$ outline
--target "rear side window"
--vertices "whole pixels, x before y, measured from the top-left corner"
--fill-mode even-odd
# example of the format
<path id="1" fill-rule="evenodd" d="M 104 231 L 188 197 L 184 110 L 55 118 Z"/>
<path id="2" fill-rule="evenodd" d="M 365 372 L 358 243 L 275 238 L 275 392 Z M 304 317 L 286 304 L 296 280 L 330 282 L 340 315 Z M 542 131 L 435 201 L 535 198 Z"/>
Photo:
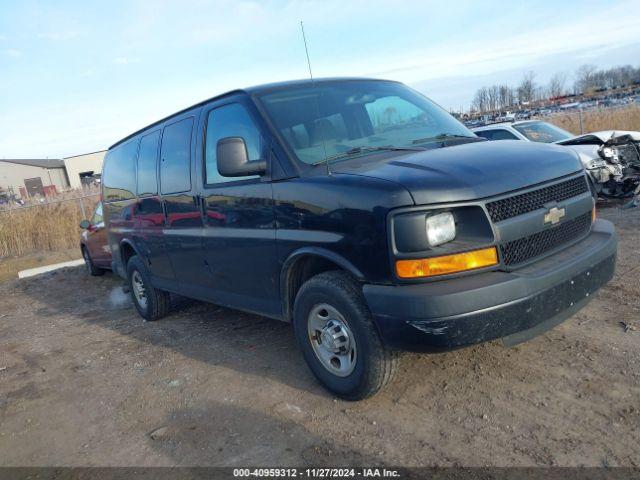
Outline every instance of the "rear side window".
<path id="1" fill-rule="evenodd" d="M 137 192 L 139 196 L 157 195 L 157 153 L 160 134 L 159 130 L 142 137 L 139 150 L 137 168 Z"/>
<path id="2" fill-rule="evenodd" d="M 499 129 L 494 131 L 492 138 L 492 140 L 513 140 L 518 138 L 515 135 L 508 131 L 503 129 Z"/>
<path id="3" fill-rule="evenodd" d="M 139 138 L 117 147 L 109 152 L 105 161 L 105 165 L 103 177 L 104 191 L 103 189 L 104 200 L 108 202 L 113 201 L 133 199 L 135 195 L 136 173 L 135 169 Z"/>
<path id="4" fill-rule="evenodd" d="M 260 131 L 245 108 L 241 104 L 233 103 L 212 110 L 208 113 L 206 136 L 206 184 L 212 184 L 230 181 L 236 179 L 222 176 L 218 171 L 216 156 L 217 143 L 220 139 L 228 137 L 241 137 L 245 140 L 250 161 L 260 160 L 261 148 Z M 257 177 L 242 177 L 245 179 Z"/>
<path id="5" fill-rule="evenodd" d="M 493 138 L 493 132 L 494 134 L 495 130 L 484 130 L 482 131 L 478 131 L 474 132 L 476 135 L 487 139 L 488 140 L 492 140 Z"/>
<path id="6" fill-rule="evenodd" d="M 177 193 L 191 190 L 190 161 L 191 137 L 193 122 L 193 117 L 190 117 L 165 127 L 162 138 L 160 173 L 161 181 L 161 190 L 163 194 Z"/>

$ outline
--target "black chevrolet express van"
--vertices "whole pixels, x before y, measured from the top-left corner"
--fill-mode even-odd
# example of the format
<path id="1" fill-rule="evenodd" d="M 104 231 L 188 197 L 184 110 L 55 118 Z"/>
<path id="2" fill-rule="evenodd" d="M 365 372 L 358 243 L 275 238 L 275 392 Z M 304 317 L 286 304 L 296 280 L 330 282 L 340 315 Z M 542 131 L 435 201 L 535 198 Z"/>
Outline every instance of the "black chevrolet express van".
<path id="1" fill-rule="evenodd" d="M 112 268 L 127 280 L 136 309 L 146 320 L 156 320 L 169 313 L 169 292 L 291 322 L 304 357 L 315 376 L 334 393 L 350 400 L 371 396 L 394 376 L 400 350 L 431 352 L 443 351 L 504 337 L 508 345 L 524 341 L 573 315 L 613 276 L 617 242 L 612 223 L 595 218 L 594 202 L 579 158 L 569 149 L 532 142 L 484 142 L 434 103 L 401 83 L 363 79 L 329 79 L 274 84 L 225 93 L 161 120 L 113 144 L 106 157 L 103 179 L 104 214 L 113 257 Z"/>

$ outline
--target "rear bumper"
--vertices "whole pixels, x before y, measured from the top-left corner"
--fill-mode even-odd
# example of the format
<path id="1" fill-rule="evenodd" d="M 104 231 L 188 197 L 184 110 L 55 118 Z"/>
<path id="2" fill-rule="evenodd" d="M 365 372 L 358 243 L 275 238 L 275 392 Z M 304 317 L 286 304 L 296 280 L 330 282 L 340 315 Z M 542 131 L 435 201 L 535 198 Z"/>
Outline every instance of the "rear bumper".
<path id="1" fill-rule="evenodd" d="M 398 286 L 364 285 L 364 294 L 384 343 L 391 348 L 414 351 L 444 351 L 504 337 L 506 343 L 513 344 L 528 340 L 572 316 L 590 300 L 595 292 L 612 278 L 614 272 L 617 240 L 613 226 L 609 221 L 596 220 L 589 236 L 568 248 L 542 260 L 513 272 L 493 271 L 470 276 L 422 284 Z"/>

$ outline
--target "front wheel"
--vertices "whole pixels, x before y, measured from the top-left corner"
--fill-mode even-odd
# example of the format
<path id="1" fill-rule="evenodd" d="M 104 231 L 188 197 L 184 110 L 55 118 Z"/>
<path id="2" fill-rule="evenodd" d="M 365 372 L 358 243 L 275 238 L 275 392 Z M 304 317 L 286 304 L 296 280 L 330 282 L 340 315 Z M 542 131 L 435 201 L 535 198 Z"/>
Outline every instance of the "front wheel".
<path id="1" fill-rule="evenodd" d="M 141 259 L 136 254 L 129 259 L 127 266 L 127 273 L 128 285 L 133 302 L 139 314 L 147 321 L 155 321 L 167 315 L 170 309 L 170 296 L 168 292 L 156 288 L 151 284 L 149 274 L 146 267 Z"/>
<path id="2" fill-rule="evenodd" d="M 105 271 L 104 269 L 95 266 L 88 250 L 84 245 L 82 248 L 82 253 L 85 264 L 86 269 L 88 273 L 92 276 L 100 276 L 104 275 Z"/>
<path id="3" fill-rule="evenodd" d="M 294 305 L 294 327 L 296 339 L 301 349 L 306 362 L 318 380 L 329 390 L 340 397 L 349 400 L 359 400 L 372 396 L 392 379 L 398 364 L 398 354 L 384 347 L 373 322 L 359 285 L 346 273 L 339 271 L 321 273 L 307 281 L 298 292 Z"/>

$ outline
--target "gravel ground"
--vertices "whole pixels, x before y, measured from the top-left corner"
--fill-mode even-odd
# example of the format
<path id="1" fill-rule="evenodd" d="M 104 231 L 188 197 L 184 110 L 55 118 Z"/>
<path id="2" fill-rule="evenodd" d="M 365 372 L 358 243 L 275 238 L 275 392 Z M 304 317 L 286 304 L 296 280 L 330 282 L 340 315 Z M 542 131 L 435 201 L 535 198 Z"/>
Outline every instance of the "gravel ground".
<path id="1" fill-rule="evenodd" d="M 640 466 L 640 209 L 624 212 L 612 207 L 601 209 L 600 216 L 615 221 L 621 238 L 616 277 L 589 305 L 570 320 L 534 340 L 510 349 L 497 342 L 439 355 L 405 355 L 396 381 L 374 398 L 354 404 L 334 399 L 315 382 L 295 345 L 291 328 L 286 324 L 198 302 L 182 301 L 170 317 L 156 323 L 144 323 L 120 289 L 121 281 L 112 275 L 90 279 L 81 268 L 0 284 L 0 466 L 61 465 L 85 466 L 256 465 L 401 465 L 528 466 L 537 465 Z"/>

